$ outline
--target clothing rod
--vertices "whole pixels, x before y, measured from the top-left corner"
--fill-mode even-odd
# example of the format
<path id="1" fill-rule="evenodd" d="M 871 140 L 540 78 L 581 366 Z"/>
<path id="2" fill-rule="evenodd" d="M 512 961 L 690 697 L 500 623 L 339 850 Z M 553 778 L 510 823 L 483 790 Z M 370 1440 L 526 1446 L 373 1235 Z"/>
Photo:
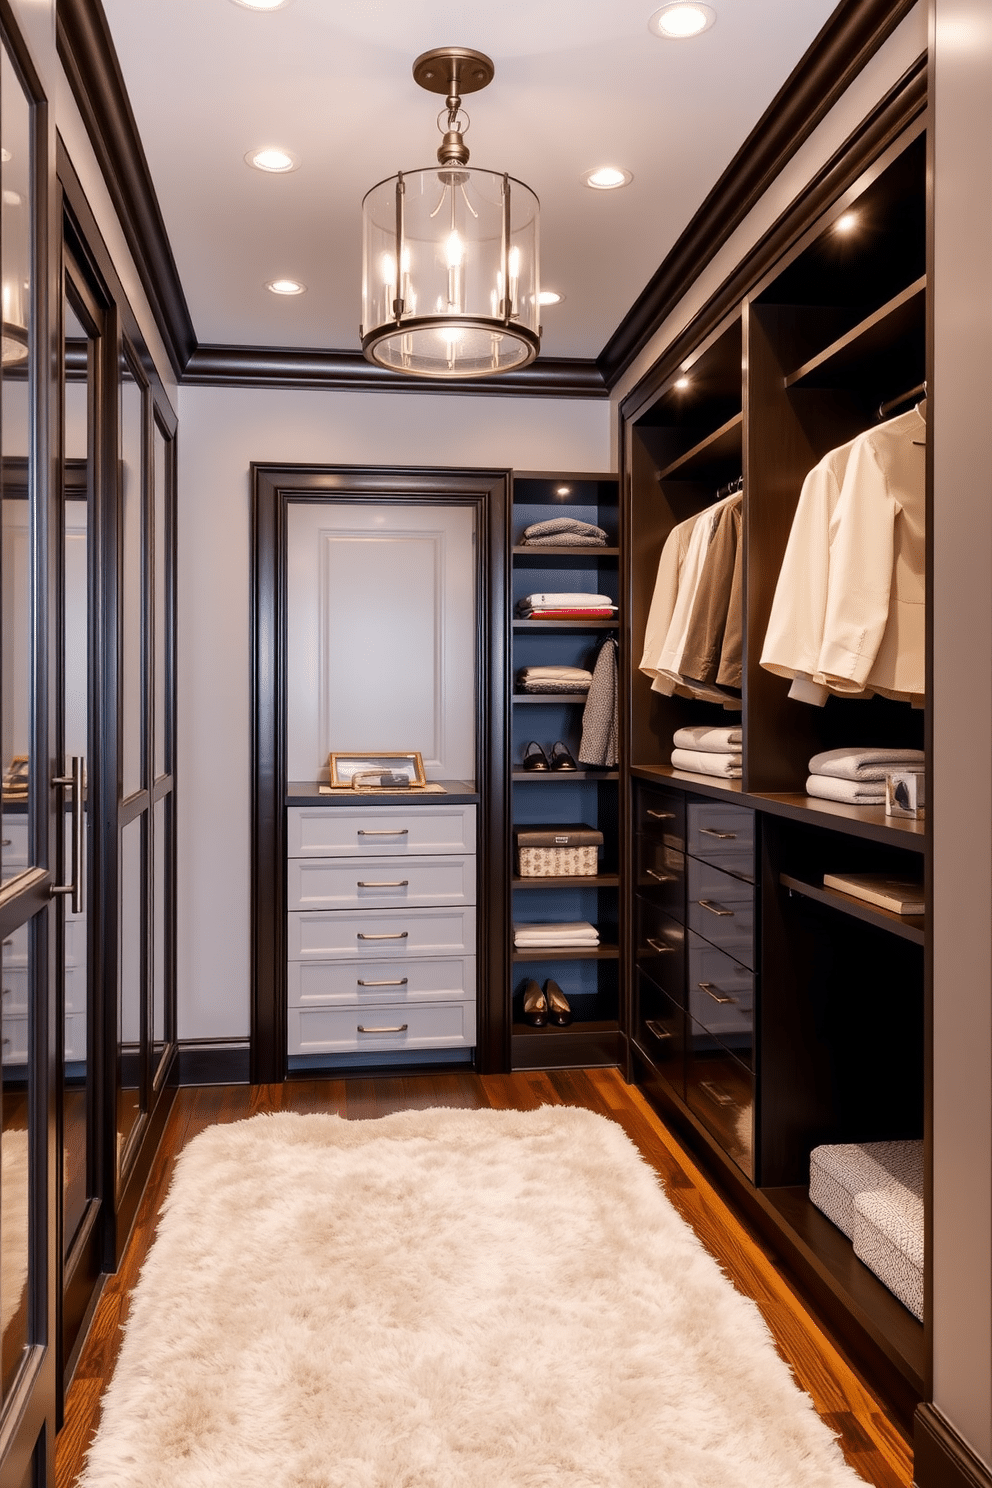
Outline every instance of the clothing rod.
<path id="1" fill-rule="evenodd" d="M 897 397 L 891 399 L 880 404 L 877 417 L 880 421 L 885 418 L 888 413 L 907 402 L 920 400 L 927 396 L 927 383 L 925 381 Z"/>
<path id="2" fill-rule="evenodd" d="M 718 489 L 716 495 L 717 499 L 721 499 L 743 489 L 744 480 L 743 475 L 737 477 Z"/>

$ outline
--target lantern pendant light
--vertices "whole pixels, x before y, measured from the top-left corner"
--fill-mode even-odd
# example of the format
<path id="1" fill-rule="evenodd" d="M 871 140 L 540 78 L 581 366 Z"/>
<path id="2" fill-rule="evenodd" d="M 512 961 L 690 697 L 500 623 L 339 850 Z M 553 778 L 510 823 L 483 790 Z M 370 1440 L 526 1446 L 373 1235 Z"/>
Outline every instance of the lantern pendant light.
<path id="1" fill-rule="evenodd" d="M 463 138 L 470 122 L 461 107 L 462 95 L 484 89 L 494 76 L 494 63 L 482 53 L 461 47 L 442 47 L 423 54 L 414 62 L 413 77 L 423 89 L 446 96 L 446 109 L 437 117 L 443 136 L 437 166 L 397 174 L 373 187 L 363 199 L 363 271 L 362 348 L 367 359 L 394 371 L 439 379 L 489 376 L 528 365 L 540 349 L 539 300 L 539 201 L 528 187 L 507 174 L 468 167 L 469 151 Z"/>

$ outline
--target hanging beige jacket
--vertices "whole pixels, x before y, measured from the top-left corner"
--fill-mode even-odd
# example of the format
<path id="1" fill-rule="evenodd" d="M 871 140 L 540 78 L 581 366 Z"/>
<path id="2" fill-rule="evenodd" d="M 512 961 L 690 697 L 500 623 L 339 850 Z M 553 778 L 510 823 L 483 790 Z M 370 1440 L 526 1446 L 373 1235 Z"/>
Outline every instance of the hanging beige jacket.
<path id="1" fill-rule="evenodd" d="M 919 704 L 924 692 L 925 617 L 925 418 L 915 409 L 866 432 L 823 458 L 804 483 L 777 586 L 760 664 L 794 680 L 789 695 L 821 706 L 831 693 L 859 696 L 882 695 Z"/>

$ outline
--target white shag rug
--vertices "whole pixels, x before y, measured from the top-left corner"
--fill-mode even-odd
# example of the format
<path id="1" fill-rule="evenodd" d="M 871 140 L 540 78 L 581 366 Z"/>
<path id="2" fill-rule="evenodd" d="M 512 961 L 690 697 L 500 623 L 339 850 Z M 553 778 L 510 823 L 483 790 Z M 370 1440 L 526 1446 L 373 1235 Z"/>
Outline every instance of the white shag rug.
<path id="1" fill-rule="evenodd" d="M 438 1109 L 400 1113 L 374 1122 L 281 1113 L 214 1127 L 197 1137 L 181 1157 L 157 1237 L 136 1289 L 118 1364 L 82 1481 L 86 1488 L 853 1488 L 861 1482 L 777 1353 L 755 1304 L 739 1295 L 667 1201 L 655 1175 L 617 1125 L 583 1109 L 548 1107 L 530 1113 Z"/>

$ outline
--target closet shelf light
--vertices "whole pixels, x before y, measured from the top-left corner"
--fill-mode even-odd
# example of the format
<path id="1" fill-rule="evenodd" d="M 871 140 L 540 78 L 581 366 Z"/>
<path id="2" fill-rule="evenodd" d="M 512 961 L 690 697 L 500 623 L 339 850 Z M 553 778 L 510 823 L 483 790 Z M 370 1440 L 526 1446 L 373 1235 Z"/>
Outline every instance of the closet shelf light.
<path id="1" fill-rule="evenodd" d="M 281 147 L 267 146 L 247 152 L 244 158 L 246 163 L 252 168 L 269 173 L 283 174 L 290 173 L 299 168 L 299 159 L 291 152 Z"/>
<path id="2" fill-rule="evenodd" d="M 611 165 L 606 165 L 592 168 L 583 173 L 581 179 L 586 186 L 596 190 L 613 190 L 628 185 L 633 179 L 632 173 L 624 168 Z"/>
<path id="3" fill-rule="evenodd" d="M 266 287 L 272 293 L 284 296 L 293 296 L 300 295 L 306 292 L 306 286 L 300 282 L 289 278 L 280 278 L 267 282 Z"/>
<path id="4" fill-rule="evenodd" d="M 505 173 L 468 167 L 469 151 L 463 139 L 470 122 L 462 109 L 462 95 L 484 89 L 494 77 L 494 63 L 482 53 L 461 47 L 442 47 L 420 55 L 412 67 L 415 82 L 446 100 L 437 122 L 443 136 L 435 166 L 396 174 L 370 189 L 363 201 L 362 349 L 367 359 L 396 372 L 436 378 L 483 377 L 527 366 L 540 350 L 539 201 L 529 187 Z"/>

